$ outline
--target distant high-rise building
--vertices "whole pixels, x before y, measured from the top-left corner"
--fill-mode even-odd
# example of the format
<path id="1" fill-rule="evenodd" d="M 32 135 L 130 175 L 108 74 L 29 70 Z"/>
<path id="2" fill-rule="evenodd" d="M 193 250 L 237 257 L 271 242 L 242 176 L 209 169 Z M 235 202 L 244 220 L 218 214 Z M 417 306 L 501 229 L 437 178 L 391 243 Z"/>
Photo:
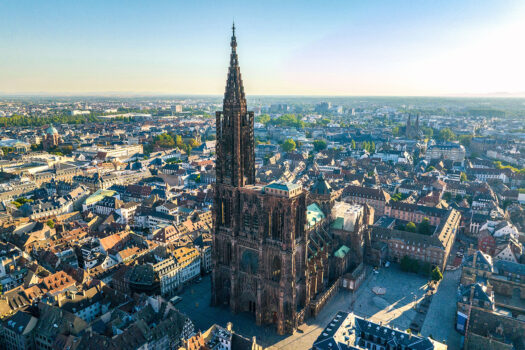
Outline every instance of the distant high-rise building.
<path id="1" fill-rule="evenodd" d="M 317 104 L 315 108 L 315 111 L 319 113 L 324 113 L 329 111 L 329 110 L 332 106 L 330 102 L 322 102 L 318 104 Z"/>

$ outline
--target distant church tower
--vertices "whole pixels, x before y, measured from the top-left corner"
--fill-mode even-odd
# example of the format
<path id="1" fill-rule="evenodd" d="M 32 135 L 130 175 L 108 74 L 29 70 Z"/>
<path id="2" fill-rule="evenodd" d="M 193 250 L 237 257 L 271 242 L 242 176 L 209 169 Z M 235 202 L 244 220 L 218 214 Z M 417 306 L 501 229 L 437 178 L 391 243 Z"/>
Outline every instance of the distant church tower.
<path id="1" fill-rule="evenodd" d="M 409 114 L 406 124 L 405 131 L 405 137 L 409 138 L 410 139 L 420 139 L 424 136 L 420 128 L 419 119 L 419 113 L 416 117 L 416 120 L 414 124 L 412 124 L 412 115 Z"/>

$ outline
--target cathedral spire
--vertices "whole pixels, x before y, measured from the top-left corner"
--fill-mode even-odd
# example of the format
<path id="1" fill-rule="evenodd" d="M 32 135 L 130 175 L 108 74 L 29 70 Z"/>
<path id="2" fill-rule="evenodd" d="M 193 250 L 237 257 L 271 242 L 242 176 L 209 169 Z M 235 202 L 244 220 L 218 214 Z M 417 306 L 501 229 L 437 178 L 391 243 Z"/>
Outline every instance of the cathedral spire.
<path id="1" fill-rule="evenodd" d="M 235 33 L 235 25 L 233 22 L 232 29 L 232 34 L 230 46 L 231 46 L 230 63 L 228 74 L 225 94 L 223 103 L 225 108 L 240 108 L 243 112 L 246 111 L 246 102 L 242 79 L 236 50 L 237 44 Z"/>
<path id="2" fill-rule="evenodd" d="M 217 158 L 216 163 L 216 179 L 217 183 L 229 184 L 234 186 L 241 187 L 247 184 L 255 184 L 255 178 L 253 124 L 253 112 L 248 112 L 241 74 L 236 50 L 237 44 L 235 33 L 235 24 L 233 24 L 232 29 L 230 63 L 228 70 L 226 86 L 223 103 L 223 111 L 216 113 L 217 146 L 216 147 Z"/>

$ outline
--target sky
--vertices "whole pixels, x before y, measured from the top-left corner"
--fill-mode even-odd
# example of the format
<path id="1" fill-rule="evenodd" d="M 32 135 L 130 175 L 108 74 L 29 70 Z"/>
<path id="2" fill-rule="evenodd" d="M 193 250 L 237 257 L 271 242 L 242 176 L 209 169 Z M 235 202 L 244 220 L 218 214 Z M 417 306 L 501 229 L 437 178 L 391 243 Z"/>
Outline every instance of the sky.
<path id="1" fill-rule="evenodd" d="M 45 0 L 1 0 L 0 5 L 0 94 L 217 94 L 224 93 L 230 46 L 231 24 L 235 20 L 240 65 L 247 95 L 336 95 L 413 96 L 480 95 L 502 93 L 525 95 L 525 1 L 442 0 L 438 1 L 368 0 L 322 0 L 211 1 L 191 0 L 179 1 Z"/>

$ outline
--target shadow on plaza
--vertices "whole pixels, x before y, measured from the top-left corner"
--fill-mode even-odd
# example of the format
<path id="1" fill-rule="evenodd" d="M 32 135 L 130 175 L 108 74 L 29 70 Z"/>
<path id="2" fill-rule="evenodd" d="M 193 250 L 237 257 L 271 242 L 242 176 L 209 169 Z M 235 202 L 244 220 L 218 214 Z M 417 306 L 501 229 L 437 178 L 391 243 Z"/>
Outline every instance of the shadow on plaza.
<path id="1" fill-rule="evenodd" d="M 175 305 L 175 307 L 192 319 L 197 330 L 205 331 L 215 323 L 225 328 L 228 322 L 232 322 L 234 332 L 250 339 L 255 335 L 257 343 L 265 347 L 269 347 L 277 343 L 290 337 L 290 334 L 281 335 L 277 334 L 275 325 L 268 325 L 256 326 L 254 315 L 247 313 L 232 313 L 227 306 L 221 306 L 211 307 L 210 302 L 211 298 L 210 279 L 208 275 L 200 283 L 187 286 L 181 295 L 182 301 Z M 316 319 L 308 319 L 306 325 L 318 324 Z M 305 327 L 304 323 L 301 328 Z"/>
<path id="2" fill-rule="evenodd" d="M 205 331 L 215 323 L 226 328 L 227 322 L 232 322 L 234 332 L 250 339 L 255 336 L 258 344 L 267 347 L 275 346 L 279 348 L 284 347 L 295 348 L 312 344 L 321 331 L 338 311 L 353 311 L 358 315 L 384 324 L 388 323 L 400 329 L 407 329 L 418 311 L 411 308 L 406 308 L 408 304 L 413 303 L 415 294 L 417 301 L 421 299 L 425 292 L 427 281 L 416 276 L 407 275 L 393 268 L 388 271 L 381 272 L 379 276 L 369 276 L 354 297 L 350 292 L 340 291 L 331 299 L 316 318 L 307 318 L 296 334 L 277 335 L 275 325 L 256 326 L 254 315 L 246 313 L 232 314 L 227 306 L 210 307 L 211 295 L 211 282 L 209 276 L 204 277 L 201 282 L 187 286 L 181 295 L 183 300 L 175 306 L 190 317 L 195 324 L 197 330 Z M 387 295 L 383 296 L 384 302 L 378 306 L 374 302 L 375 295 L 371 290 L 374 285 L 382 285 L 387 287 Z M 381 312 L 388 311 L 388 316 Z"/>

